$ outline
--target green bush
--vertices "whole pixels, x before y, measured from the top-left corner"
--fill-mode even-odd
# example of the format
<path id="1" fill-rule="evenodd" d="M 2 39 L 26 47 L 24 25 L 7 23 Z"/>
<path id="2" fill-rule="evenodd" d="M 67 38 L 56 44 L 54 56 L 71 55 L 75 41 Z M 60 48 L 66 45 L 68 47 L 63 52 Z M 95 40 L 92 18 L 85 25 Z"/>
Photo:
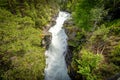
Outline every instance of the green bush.
<path id="1" fill-rule="evenodd" d="M 105 28 L 107 27 L 103 24 L 102 26 L 101 24 L 101 27 L 97 29 L 97 30 L 92 33 L 92 35 L 89 40 L 92 42 L 96 42 L 94 41 L 99 38 L 103 40 L 104 41 L 108 40 L 107 39 L 108 34 L 110 30 L 108 29 L 110 28 Z"/>
<path id="2" fill-rule="evenodd" d="M 58 10 L 57 7 L 57 2 L 54 1 L 56 0 L 52 0 L 48 2 L 47 0 L 30 0 L 32 1 L 24 0 L 12 0 L 14 1 L 8 0 L 3 0 L 5 1 L 0 1 L 0 80 L 43 80 L 44 74 L 44 70 L 45 64 L 44 60 L 45 58 L 43 52 L 44 54 L 44 49 L 40 47 L 40 43 L 42 38 L 40 36 L 42 33 L 41 28 L 48 24 L 54 14 L 56 14 Z M 52 3 L 55 2 L 55 4 Z"/>
<path id="3" fill-rule="evenodd" d="M 19 17 L 18 15 L 14 15 L 10 12 L 4 9 L 0 9 L 0 41 L 1 39 L 0 44 L 0 79 L 5 80 L 43 80 L 44 74 L 44 68 L 45 64 L 44 60 L 45 58 L 43 52 L 44 54 L 44 50 L 40 47 L 40 43 L 41 37 L 40 38 L 41 30 L 39 29 L 33 28 L 35 27 L 35 23 L 32 19 L 32 18 L 27 16 L 23 17 Z"/>
<path id="4" fill-rule="evenodd" d="M 120 19 L 116 20 L 115 20 L 110 23 L 109 22 L 107 26 L 110 28 L 110 35 L 113 34 L 111 35 L 116 35 L 117 36 L 118 35 L 119 37 L 120 33 Z"/>
<path id="5" fill-rule="evenodd" d="M 2 77 L 4 80 L 43 80 L 44 78 L 44 74 L 45 62 L 44 58 L 45 59 L 43 54 L 44 52 L 43 53 L 44 49 L 42 52 L 40 48 L 36 48 L 36 50 L 30 52 L 25 54 L 23 57 L 19 57 L 17 56 L 11 57 L 12 63 L 12 69 L 10 69 L 3 74 Z"/>
<path id="6" fill-rule="evenodd" d="M 93 32 L 95 28 L 99 26 L 98 25 L 103 18 L 103 17 L 106 12 L 105 10 L 104 12 L 104 7 L 101 7 L 105 4 L 103 4 L 103 0 L 78 0 L 75 6 L 75 8 L 72 15 L 73 15 L 73 18 L 76 25 L 81 28 L 87 31 L 93 30 Z"/>
<path id="7" fill-rule="evenodd" d="M 118 44 L 118 45 L 113 48 L 115 49 L 113 49 L 111 54 L 109 54 L 110 60 L 110 62 L 114 63 L 115 65 L 120 66 L 120 44 Z"/>
<path id="8" fill-rule="evenodd" d="M 100 80 L 96 78 L 98 78 L 98 77 L 95 73 L 96 70 L 99 69 L 99 64 L 100 66 L 102 59 L 103 61 L 103 57 L 102 54 L 94 54 L 91 52 L 87 50 L 83 49 L 81 51 L 81 55 L 80 53 L 81 56 L 79 60 L 77 60 L 78 66 L 78 71 L 76 71 L 87 79 L 85 80 Z"/>

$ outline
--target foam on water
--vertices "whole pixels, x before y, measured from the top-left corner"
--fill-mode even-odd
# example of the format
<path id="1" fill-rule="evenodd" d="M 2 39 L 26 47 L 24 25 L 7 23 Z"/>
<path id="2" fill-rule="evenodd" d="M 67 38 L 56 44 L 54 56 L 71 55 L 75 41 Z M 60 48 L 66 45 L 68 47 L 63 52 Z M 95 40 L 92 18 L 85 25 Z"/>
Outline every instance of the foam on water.
<path id="1" fill-rule="evenodd" d="M 68 38 L 64 30 L 65 29 L 62 29 L 64 21 L 68 19 L 70 16 L 70 14 L 66 12 L 59 12 L 59 14 L 56 20 L 56 24 L 52 27 L 49 29 L 49 32 L 53 33 L 52 34 L 52 40 L 50 45 L 48 49 L 49 50 L 46 50 L 45 54 L 46 58 L 46 62 L 45 75 L 45 80 L 71 80 L 67 72 L 67 68 L 65 60 L 65 53 L 67 49 L 67 38 Z"/>

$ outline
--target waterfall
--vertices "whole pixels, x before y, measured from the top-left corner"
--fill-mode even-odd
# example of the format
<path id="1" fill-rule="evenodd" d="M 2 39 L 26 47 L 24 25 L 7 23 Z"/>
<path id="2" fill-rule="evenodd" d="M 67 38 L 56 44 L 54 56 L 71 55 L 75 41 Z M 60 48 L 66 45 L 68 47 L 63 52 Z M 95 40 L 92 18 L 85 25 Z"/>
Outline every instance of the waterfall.
<path id="1" fill-rule="evenodd" d="M 70 14 L 69 13 L 60 11 L 56 20 L 56 24 L 52 27 L 49 29 L 49 33 L 50 32 L 52 33 L 52 37 L 51 44 L 49 46 L 48 50 L 46 50 L 45 54 L 46 58 L 46 62 L 45 75 L 45 80 L 71 80 L 67 72 L 67 68 L 65 59 L 67 47 L 67 36 L 64 30 L 65 29 L 62 29 L 64 21 L 68 19 L 70 16 Z"/>

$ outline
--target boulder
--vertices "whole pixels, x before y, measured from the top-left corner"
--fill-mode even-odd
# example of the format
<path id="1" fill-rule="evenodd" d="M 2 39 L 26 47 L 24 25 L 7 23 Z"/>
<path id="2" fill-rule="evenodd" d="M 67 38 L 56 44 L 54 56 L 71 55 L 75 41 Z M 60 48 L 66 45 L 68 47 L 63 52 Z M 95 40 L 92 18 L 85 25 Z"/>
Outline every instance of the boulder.
<path id="1" fill-rule="evenodd" d="M 50 34 L 49 32 L 45 34 L 40 43 L 42 47 L 43 47 L 47 49 L 48 49 L 51 42 L 52 37 L 51 32 Z"/>

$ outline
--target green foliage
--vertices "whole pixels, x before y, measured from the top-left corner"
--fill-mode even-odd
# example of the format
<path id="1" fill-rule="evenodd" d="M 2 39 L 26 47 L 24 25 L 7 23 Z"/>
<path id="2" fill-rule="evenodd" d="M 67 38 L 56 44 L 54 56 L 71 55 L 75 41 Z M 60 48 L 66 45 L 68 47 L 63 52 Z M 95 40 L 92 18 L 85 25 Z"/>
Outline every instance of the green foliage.
<path id="1" fill-rule="evenodd" d="M 110 62 L 114 63 L 115 65 L 120 66 L 120 44 L 119 44 L 113 48 L 115 49 L 111 51 L 113 52 L 109 55 L 110 59 Z"/>
<path id="2" fill-rule="evenodd" d="M 105 0 L 107 1 L 101 0 L 77 0 L 74 7 L 72 14 L 73 18 L 73 20 L 78 28 L 82 30 L 75 33 L 77 34 L 74 40 L 70 42 L 70 46 L 71 45 L 75 47 L 73 50 L 74 55 L 72 59 L 72 66 L 74 69 L 74 71 L 78 72 L 80 74 L 79 76 L 79 78 L 77 73 L 75 75 L 76 80 L 77 80 L 81 79 L 81 75 L 82 75 L 82 80 L 106 80 L 117 73 L 119 73 L 120 69 L 119 66 L 120 66 L 119 62 L 120 62 L 119 48 L 120 36 L 120 31 L 119 8 L 120 0 Z M 98 60 L 94 58 L 93 59 L 89 59 L 89 54 L 91 58 L 95 54 L 99 55 L 104 56 L 105 60 L 106 61 L 102 61 L 102 57 L 99 61 L 99 58 Z M 84 30 L 85 31 L 83 34 L 86 39 L 86 41 L 79 44 L 78 43 L 80 40 L 81 42 L 83 38 L 81 34 Z M 84 47 L 89 50 L 84 50 L 78 47 Z M 81 54 L 79 55 L 77 51 L 81 51 Z M 84 55 L 87 54 L 86 57 L 83 58 L 83 54 Z M 93 61 L 98 61 L 98 64 L 95 62 Z M 99 65 L 99 64 L 100 62 L 104 63 Z M 93 57 L 97 57 L 98 59 L 98 55 Z M 95 64 L 92 64 L 92 60 L 93 62 Z M 76 64 L 76 60 L 77 58 L 77 62 Z M 79 66 L 78 68 L 75 66 Z M 81 58 L 77 57 L 80 56 L 80 57 Z M 83 44 L 85 45 L 80 45 Z M 92 67 L 90 66 L 93 65 Z M 91 56 L 90 54 L 91 52 Z M 76 78 L 77 76 L 78 78 Z"/>
<path id="3" fill-rule="evenodd" d="M 94 51 L 94 53 L 98 53 L 109 54 L 111 53 L 111 51 L 115 45 L 119 42 L 119 35 L 120 37 L 119 32 L 120 34 L 119 29 L 119 20 L 116 20 L 112 22 L 106 22 L 106 23 L 101 25 L 99 28 L 94 31 L 88 40 L 89 41 L 87 45 L 88 47 L 89 45 L 90 50 Z"/>
<path id="4" fill-rule="evenodd" d="M 111 22 L 109 22 L 106 26 L 110 28 L 110 32 L 112 32 L 110 34 L 117 36 L 118 35 L 119 37 L 120 33 L 120 20 L 118 19 L 116 20 L 115 20 Z"/>
<path id="5" fill-rule="evenodd" d="M 96 22 L 94 21 L 98 22 L 102 21 L 104 15 L 105 16 L 107 13 L 107 11 L 105 11 L 103 6 L 100 7 L 102 8 L 96 7 L 92 8 L 90 11 L 91 21 Z"/>
<path id="6" fill-rule="evenodd" d="M 107 36 L 110 30 L 108 29 L 110 28 L 105 28 L 107 27 L 103 24 L 102 26 L 101 24 L 101 27 L 97 29 L 97 30 L 93 32 L 92 36 L 90 37 L 90 41 L 93 42 L 95 42 L 96 39 L 100 38 L 104 41 L 107 40 Z"/>
<path id="7" fill-rule="evenodd" d="M 98 70 L 96 74 L 101 77 L 99 78 L 102 80 L 104 79 L 105 80 L 113 76 L 117 73 L 119 73 L 120 69 L 119 66 L 116 65 L 110 62 L 111 63 L 105 63 L 101 65 L 99 70 Z"/>
<path id="8" fill-rule="evenodd" d="M 104 10 L 103 4 L 103 0 L 78 0 L 78 2 L 76 4 L 75 11 L 74 9 L 73 16 L 74 20 L 77 26 L 86 30 L 88 30 L 88 31 L 93 29 L 93 31 L 95 27 L 96 29 L 96 26 L 100 23 L 103 18 L 104 15 L 106 15 L 107 11 Z"/>
<path id="9" fill-rule="evenodd" d="M 81 52 L 81 56 L 79 60 L 77 60 L 78 66 L 78 73 L 82 75 L 88 80 L 98 80 L 97 77 L 98 76 L 94 73 L 95 71 L 95 70 L 99 69 L 99 64 L 100 66 L 102 59 L 103 61 L 103 56 L 100 54 L 94 54 L 88 51 L 89 50 L 82 49 Z"/>
<path id="10" fill-rule="evenodd" d="M 99 80 L 105 79 L 105 80 L 111 76 L 116 75 L 114 74 L 119 73 L 120 69 L 119 66 L 120 66 L 119 62 L 120 62 L 119 52 L 120 54 L 119 49 L 119 35 L 120 37 L 119 32 L 119 20 L 116 20 L 111 22 L 106 22 L 106 23 L 101 25 L 98 29 L 93 32 L 89 39 L 87 39 L 88 41 L 85 46 L 91 51 L 95 53 L 100 53 L 104 55 L 106 60 L 107 61 L 103 61 L 104 64 L 99 65 L 99 68 L 96 73 L 96 70 L 95 70 L 97 79 L 93 79 L 96 80 L 101 79 Z M 91 70 L 88 68 L 87 67 L 86 72 L 90 72 L 94 78 L 94 76 L 93 73 L 89 71 Z M 88 62 L 90 63 L 89 60 Z M 104 76 L 105 75 L 107 76 Z"/>
<path id="11" fill-rule="evenodd" d="M 44 74 L 44 68 L 45 64 L 44 59 L 44 51 L 40 46 L 41 37 L 39 37 L 41 33 L 42 34 L 40 29 L 44 26 L 50 22 L 52 16 L 58 11 L 58 7 L 62 8 L 62 10 L 64 10 L 72 12 L 73 17 L 75 24 L 73 27 L 76 25 L 82 30 L 77 31 L 72 28 L 70 29 L 72 35 L 72 33 L 76 34 L 71 41 L 67 42 L 72 47 L 74 54 L 72 63 L 73 71 L 79 72 L 78 73 L 80 77 L 81 74 L 83 79 L 92 80 L 101 80 L 106 79 L 120 71 L 120 67 L 119 69 L 120 63 L 120 56 L 119 58 L 120 48 L 119 40 L 120 34 L 120 29 L 119 10 L 119 6 L 120 0 L 66 0 L 64 3 L 64 0 L 49 0 L 51 1 L 45 0 L 0 0 L 0 80 L 43 80 Z M 88 50 L 82 49 L 82 50 L 80 49 L 84 46 L 89 49 Z M 104 55 L 106 60 L 107 61 L 103 61 L 103 56 Z M 74 77 L 78 77 L 76 80 L 81 78 L 77 75 Z M 81 54 L 76 54 L 80 51 L 81 50 Z M 100 54 L 94 54 L 97 53 L 104 53 L 102 55 Z M 101 64 L 102 61 L 105 64 Z M 60 3 L 59 7 L 58 3 Z M 92 32 L 88 31 L 91 30 Z M 89 33 L 90 35 L 87 34 Z"/>
<path id="12" fill-rule="evenodd" d="M 45 64 L 44 60 L 45 58 L 43 52 L 44 54 L 44 49 L 40 47 L 40 43 L 42 38 L 40 36 L 42 33 L 41 28 L 50 22 L 51 19 L 54 14 L 58 11 L 57 6 L 57 2 L 55 2 L 55 0 L 52 0 L 48 2 L 48 0 L 6 0 L 0 0 L 0 80 L 43 80 L 44 74 L 44 68 Z"/>
<path id="13" fill-rule="evenodd" d="M 77 32 L 75 37 L 74 40 L 69 40 L 68 43 L 69 45 L 77 48 L 78 47 L 79 47 L 77 50 L 81 49 L 80 48 L 81 47 L 83 42 L 85 42 L 85 38 L 84 31 L 80 32 Z M 80 45 L 81 45 L 81 46 L 80 46 Z"/>
<path id="14" fill-rule="evenodd" d="M 19 16 L 23 17 L 28 16 L 26 17 L 31 17 L 31 18 L 35 23 L 35 27 L 40 28 L 43 26 L 45 26 L 50 21 L 51 17 L 51 15 L 52 17 L 54 13 L 55 15 L 58 10 L 57 3 L 55 0 L 52 0 L 48 2 L 47 0 L 31 0 L 33 1 L 25 0 L 20 1 L 22 0 L 7 0 L 5 1 L 1 1 L 0 3 L 5 4 L 7 5 L 4 7 L 1 5 L 0 6 L 8 10 L 14 14 L 18 15 L 19 13 Z M 54 5 L 52 4 L 54 1 Z"/>
<path id="15" fill-rule="evenodd" d="M 72 12 L 73 11 L 76 4 L 77 0 L 64 0 L 66 1 L 62 0 L 58 0 L 59 5 L 61 10 L 68 11 L 68 12 Z"/>
<path id="16" fill-rule="evenodd" d="M 40 41 L 41 39 L 40 34 L 42 34 L 40 29 L 33 28 L 35 27 L 35 23 L 33 19 L 32 21 L 32 18 L 27 16 L 23 17 L 18 16 L 20 15 L 16 15 L 10 14 L 12 13 L 7 10 L 3 9 L 0 9 L 0 46 L 0 79 L 5 80 L 15 80 L 19 79 L 26 80 L 43 80 L 44 66 L 45 66 L 44 57 L 43 51 L 45 51 L 41 48 L 40 47 Z"/>
<path id="17" fill-rule="evenodd" d="M 7 0 L 0 0 L 0 5 L 1 7 L 5 7 L 8 3 L 7 4 Z"/>
<path id="18" fill-rule="evenodd" d="M 11 69 L 7 71 L 2 75 L 3 79 L 8 80 L 18 80 L 16 79 L 25 80 L 42 80 L 44 79 L 43 75 L 44 71 L 43 71 L 45 66 L 44 61 L 45 61 L 44 59 L 43 52 L 44 54 L 43 50 L 42 53 L 40 48 L 36 48 L 36 50 L 34 47 L 34 49 L 27 53 L 22 57 L 16 57 L 18 56 L 11 57 L 13 69 Z"/>

